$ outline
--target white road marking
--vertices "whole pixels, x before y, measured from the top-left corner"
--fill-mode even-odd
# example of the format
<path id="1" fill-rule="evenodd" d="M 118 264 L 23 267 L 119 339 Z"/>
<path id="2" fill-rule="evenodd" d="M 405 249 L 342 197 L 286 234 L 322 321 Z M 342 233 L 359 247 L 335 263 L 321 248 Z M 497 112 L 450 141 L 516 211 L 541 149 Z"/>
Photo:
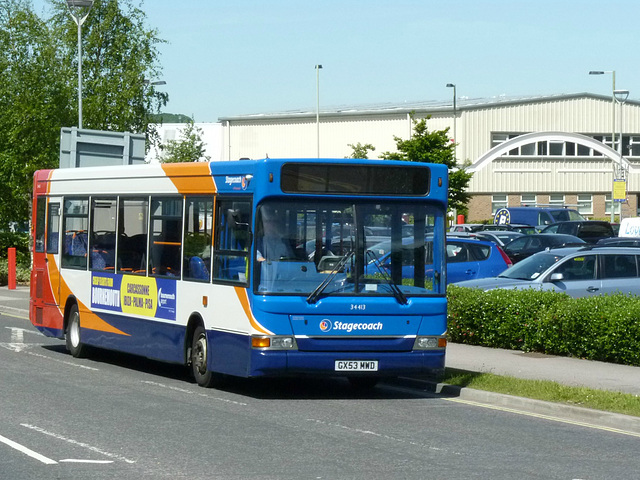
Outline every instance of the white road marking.
<path id="1" fill-rule="evenodd" d="M 46 359 L 52 361 L 79 368 L 95 371 L 99 371 L 99 369 L 97 368 L 79 364 L 63 360 L 59 360 L 59 359 L 36 353 L 34 352 L 28 351 L 24 353 L 26 353 L 33 356 Z"/>
<path id="2" fill-rule="evenodd" d="M 40 427 L 28 424 L 19 424 L 22 426 L 41 433 L 66 442 L 71 444 L 76 445 L 89 450 L 114 459 L 123 461 L 130 464 L 136 463 L 136 461 L 127 458 L 118 454 L 111 453 L 85 443 L 72 439 L 66 437 L 62 435 L 50 432 Z"/>
<path id="3" fill-rule="evenodd" d="M 58 462 L 63 463 L 81 463 L 102 464 L 108 464 L 115 463 L 111 460 L 94 460 L 72 459 L 62 459 Z"/>
<path id="4" fill-rule="evenodd" d="M 339 424 L 316 419 L 309 418 L 307 421 L 333 428 L 337 428 L 354 433 L 364 435 L 368 435 L 390 441 L 419 447 L 435 451 L 441 451 L 456 455 L 460 455 L 460 452 L 453 452 L 445 448 L 431 446 L 421 443 L 395 437 L 380 433 Z"/>
<path id="5" fill-rule="evenodd" d="M 9 446 L 37 460 L 43 463 L 51 465 L 59 463 L 38 453 L 5 437 L 0 435 L 0 442 L 4 443 Z"/>
<path id="6" fill-rule="evenodd" d="M 620 429 L 592 424 L 584 422 L 567 419 L 541 414 L 519 410 L 501 406 L 482 403 L 474 401 L 455 398 L 443 398 L 443 400 L 490 409 L 512 413 L 520 415 L 543 419 L 551 421 L 573 425 L 625 435 L 640 438 L 640 433 L 633 432 Z"/>
<path id="7" fill-rule="evenodd" d="M 249 404 L 218 397 L 214 397 L 209 395 L 205 393 L 197 393 L 193 391 L 177 387 L 168 386 L 164 384 L 156 382 L 148 381 L 142 381 L 142 383 L 179 392 L 184 393 L 191 395 L 196 395 L 208 398 L 227 403 L 243 406 L 247 406 Z"/>

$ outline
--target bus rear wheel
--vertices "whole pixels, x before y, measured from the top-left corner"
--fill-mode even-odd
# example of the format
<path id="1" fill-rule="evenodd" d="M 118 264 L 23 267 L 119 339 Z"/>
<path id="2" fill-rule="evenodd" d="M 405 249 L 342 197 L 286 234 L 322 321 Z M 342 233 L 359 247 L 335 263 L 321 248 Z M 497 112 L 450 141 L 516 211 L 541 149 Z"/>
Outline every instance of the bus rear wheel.
<path id="1" fill-rule="evenodd" d="M 77 304 L 73 304 L 70 308 L 66 331 L 65 332 L 65 337 L 66 347 L 73 357 L 78 358 L 85 356 L 86 352 L 86 346 L 81 342 L 80 323 L 80 319 L 79 310 Z"/>
<path id="2" fill-rule="evenodd" d="M 208 388 L 219 385 L 222 375 L 214 372 L 208 369 L 208 359 L 210 352 L 205 328 L 200 325 L 195 329 L 192 340 L 190 360 L 193 374 L 197 384 L 203 387 Z"/>

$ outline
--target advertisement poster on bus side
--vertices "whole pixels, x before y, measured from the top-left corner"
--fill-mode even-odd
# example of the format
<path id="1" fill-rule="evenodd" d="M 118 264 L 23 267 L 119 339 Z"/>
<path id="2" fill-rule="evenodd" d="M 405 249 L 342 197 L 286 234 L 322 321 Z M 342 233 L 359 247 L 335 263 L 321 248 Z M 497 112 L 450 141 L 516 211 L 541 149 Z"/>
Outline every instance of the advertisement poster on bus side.
<path id="1" fill-rule="evenodd" d="M 146 277 L 134 275 L 117 275 L 106 273 L 93 272 L 92 276 L 91 291 L 91 308 L 102 309 L 125 314 L 131 314 L 172 320 L 176 320 L 176 281 L 162 278 Z"/>

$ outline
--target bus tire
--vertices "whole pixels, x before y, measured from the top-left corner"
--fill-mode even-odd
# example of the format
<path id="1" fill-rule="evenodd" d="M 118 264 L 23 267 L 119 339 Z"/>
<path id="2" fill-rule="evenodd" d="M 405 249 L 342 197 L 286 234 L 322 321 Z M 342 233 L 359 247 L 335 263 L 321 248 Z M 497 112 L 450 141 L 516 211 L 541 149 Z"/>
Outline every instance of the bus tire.
<path id="1" fill-rule="evenodd" d="M 70 307 L 67 325 L 65 332 L 65 337 L 66 347 L 73 357 L 78 358 L 82 358 L 86 353 L 86 346 L 81 342 L 80 323 L 80 318 L 78 306 L 75 303 Z"/>
<path id="2" fill-rule="evenodd" d="M 380 377 L 369 377 L 353 376 L 347 378 L 352 387 L 353 388 L 361 391 L 373 389 L 377 385 L 380 380 Z"/>
<path id="3" fill-rule="evenodd" d="M 195 330 L 192 339 L 190 362 L 191 364 L 193 375 L 198 385 L 206 388 L 210 388 L 214 386 L 219 385 L 222 375 L 214 372 L 208 369 L 208 357 L 210 352 L 205 328 L 200 324 Z"/>

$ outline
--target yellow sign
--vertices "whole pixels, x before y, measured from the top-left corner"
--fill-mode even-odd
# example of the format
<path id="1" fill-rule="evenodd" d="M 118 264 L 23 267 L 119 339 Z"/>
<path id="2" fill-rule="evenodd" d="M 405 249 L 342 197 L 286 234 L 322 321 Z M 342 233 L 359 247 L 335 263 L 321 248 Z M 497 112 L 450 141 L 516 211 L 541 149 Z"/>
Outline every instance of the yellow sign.
<path id="1" fill-rule="evenodd" d="M 620 180 L 616 179 L 613 184 L 613 200 L 621 202 L 626 200 L 626 181 L 621 179 Z"/>
<path id="2" fill-rule="evenodd" d="M 156 315 L 158 292 L 155 278 L 123 275 L 120 291 L 122 312 L 135 314 L 152 317 Z"/>

